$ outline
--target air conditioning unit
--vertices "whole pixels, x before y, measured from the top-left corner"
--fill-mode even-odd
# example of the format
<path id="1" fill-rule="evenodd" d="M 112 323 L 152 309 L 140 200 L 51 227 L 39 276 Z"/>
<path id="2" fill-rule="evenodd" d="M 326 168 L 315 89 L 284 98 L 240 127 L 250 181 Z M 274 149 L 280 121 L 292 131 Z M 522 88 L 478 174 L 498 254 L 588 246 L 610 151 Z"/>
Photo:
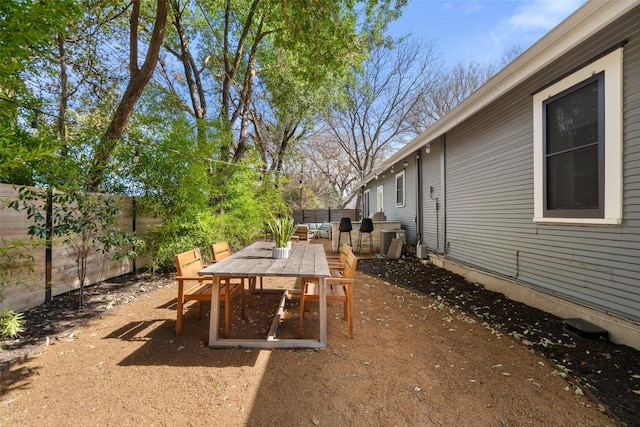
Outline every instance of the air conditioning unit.
<path id="1" fill-rule="evenodd" d="M 392 239 L 401 239 L 404 245 L 406 242 L 406 231 L 401 229 L 384 229 L 380 231 L 380 255 L 387 255 Z"/>

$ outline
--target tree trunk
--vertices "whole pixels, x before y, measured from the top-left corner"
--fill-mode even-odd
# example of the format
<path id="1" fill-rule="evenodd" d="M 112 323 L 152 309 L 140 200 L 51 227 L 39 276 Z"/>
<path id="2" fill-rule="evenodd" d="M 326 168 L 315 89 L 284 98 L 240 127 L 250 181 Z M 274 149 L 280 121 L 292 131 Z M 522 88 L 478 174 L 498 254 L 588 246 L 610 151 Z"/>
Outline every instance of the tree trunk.
<path id="1" fill-rule="evenodd" d="M 89 173 L 87 188 L 94 191 L 102 184 L 104 170 L 130 118 L 136 103 L 140 97 L 144 88 L 152 76 L 158 59 L 164 36 L 167 17 L 167 0 L 157 0 L 157 6 L 155 22 L 146 57 L 142 67 L 138 68 L 137 64 L 138 48 L 138 29 L 140 10 L 140 0 L 133 0 L 133 8 L 130 20 L 130 80 L 109 126 L 95 150 L 92 166 Z"/>

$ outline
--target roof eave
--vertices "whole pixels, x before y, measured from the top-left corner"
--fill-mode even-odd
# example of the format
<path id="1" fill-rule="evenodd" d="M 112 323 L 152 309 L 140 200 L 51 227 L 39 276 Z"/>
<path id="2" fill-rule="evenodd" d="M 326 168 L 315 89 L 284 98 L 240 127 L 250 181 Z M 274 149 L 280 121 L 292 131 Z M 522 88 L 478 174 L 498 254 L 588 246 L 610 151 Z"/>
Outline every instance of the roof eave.
<path id="1" fill-rule="evenodd" d="M 590 36 L 596 33 L 640 4 L 640 0 L 622 0 L 613 2 L 597 0 L 590 0 L 548 33 L 438 121 L 390 157 L 365 178 L 364 184 L 368 184 L 378 173 L 406 157 L 455 127 L 551 63 L 558 59 Z"/>

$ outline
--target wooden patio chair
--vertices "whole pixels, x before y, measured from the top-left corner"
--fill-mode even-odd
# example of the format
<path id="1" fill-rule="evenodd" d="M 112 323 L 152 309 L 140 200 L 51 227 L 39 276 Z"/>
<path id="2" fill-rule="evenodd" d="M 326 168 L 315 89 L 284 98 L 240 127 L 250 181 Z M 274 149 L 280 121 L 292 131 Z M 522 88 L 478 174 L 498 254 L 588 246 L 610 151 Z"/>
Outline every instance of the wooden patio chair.
<path id="1" fill-rule="evenodd" d="M 353 339 L 353 288 L 357 259 L 353 252 L 349 252 L 346 261 L 342 270 L 331 270 L 331 277 L 326 279 L 326 287 L 327 301 L 336 301 L 343 302 L 344 306 L 344 317 L 348 323 L 348 337 Z M 302 278 L 302 287 L 300 295 L 299 334 L 302 337 L 304 322 L 304 310 L 306 301 L 319 301 L 319 280 L 316 278 Z"/>
<path id="2" fill-rule="evenodd" d="M 352 247 L 347 244 L 343 244 L 340 249 L 340 253 L 336 254 L 326 255 L 327 261 L 329 265 L 330 270 L 339 270 L 343 269 L 347 259 L 348 254 L 353 252 Z"/>
<path id="3" fill-rule="evenodd" d="M 218 262 L 230 256 L 231 254 L 231 250 L 228 242 L 225 241 L 216 243 L 210 245 L 212 259 L 213 263 Z M 256 285 L 256 278 L 252 276 L 249 280 L 249 307 L 253 306 L 252 305 L 252 295 Z M 244 278 L 240 277 L 232 277 L 228 279 L 237 282 L 239 279 L 244 289 Z M 263 286 L 263 280 L 260 276 L 260 291 L 262 296 Z"/>
<path id="4" fill-rule="evenodd" d="M 203 301 L 211 301 L 212 293 L 211 295 L 213 282 L 211 277 L 199 276 L 197 272 L 204 268 L 203 260 L 199 249 L 198 248 L 179 254 L 175 255 L 175 260 L 177 272 L 178 291 L 177 306 L 176 336 L 180 336 L 182 331 L 183 309 L 186 302 L 191 301 L 196 301 L 196 320 L 201 319 L 201 307 Z M 241 286 L 237 284 L 225 283 L 225 286 L 220 287 L 220 293 L 219 297 L 220 301 L 225 303 L 225 334 L 229 334 L 230 320 L 230 302 L 232 297 L 237 293 L 243 290 Z"/>

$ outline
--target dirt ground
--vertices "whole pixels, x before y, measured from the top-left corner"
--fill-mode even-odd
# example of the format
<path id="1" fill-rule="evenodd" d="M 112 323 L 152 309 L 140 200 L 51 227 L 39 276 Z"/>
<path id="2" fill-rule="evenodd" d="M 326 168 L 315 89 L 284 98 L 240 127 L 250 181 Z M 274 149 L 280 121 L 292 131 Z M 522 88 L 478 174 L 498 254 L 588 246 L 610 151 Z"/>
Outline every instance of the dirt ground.
<path id="1" fill-rule="evenodd" d="M 372 258 L 360 260 L 356 277 L 354 340 L 347 339 L 341 304 L 329 304 L 328 347 L 322 350 L 209 349 L 206 344 L 208 337 L 208 317 L 196 322 L 193 307 L 186 311 L 182 337 L 174 337 L 176 285 L 171 275 L 135 274 L 88 288 L 89 302 L 83 310 L 72 309 L 73 296 L 54 298 L 54 303 L 26 312 L 28 330 L 19 342 L 3 342 L 0 406 L 0 426 L 95 425 L 214 425 L 237 426 L 299 425 L 346 426 L 459 426 L 615 426 L 618 417 L 629 426 L 640 425 L 638 417 L 640 380 L 639 352 L 603 341 L 579 341 L 550 329 L 554 319 L 485 291 L 446 271 L 414 261 L 391 261 Z M 256 294 L 243 322 L 239 316 L 239 303 L 234 304 L 233 336 L 264 336 L 280 297 L 273 293 Z M 290 299 L 278 336 L 296 333 L 298 301 Z M 305 316 L 305 335 L 317 334 L 317 304 Z M 265 288 L 285 289 L 296 285 L 292 280 L 265 279 Z M 621 391 L 618 398 L 603 392 L 610 381 Z M 556 348 L 556 355 L 544 357 L 540 349 Z M 577 347 L 584 357 L 576 359 L 572 352 Z M 47 336 L 51 340 L 49 346 L 41 346 Z M 624 371 L 615 378 L 608 371 Z"/>

